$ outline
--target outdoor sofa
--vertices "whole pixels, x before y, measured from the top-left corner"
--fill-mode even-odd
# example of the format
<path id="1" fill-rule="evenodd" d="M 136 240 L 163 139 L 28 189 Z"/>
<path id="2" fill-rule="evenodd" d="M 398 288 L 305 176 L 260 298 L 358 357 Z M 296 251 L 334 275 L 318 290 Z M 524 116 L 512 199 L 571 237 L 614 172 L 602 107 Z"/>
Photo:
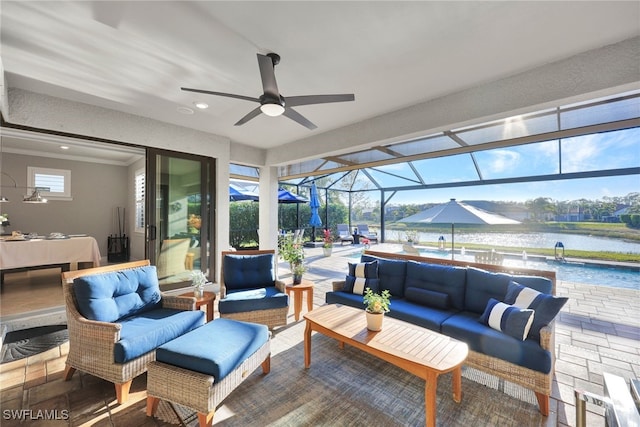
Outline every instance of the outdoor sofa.
<path id="1" fill-rule="evenodd" d="M 568 299 L 555 297 L 555 272 L 524 269 L 510 269 L 505 267 L 366 250 L 361 257 L 360 266 L 350 265 L 352 276 L 347 275 L 346 280 L 333 282 L 333 291 L 326 294 L 326 303 L 337 303 L 364 309 L 362 291 L 368 287 L 375 291 L 389 290 L 391 294 L 390 316 L 433 330 L 467 343 L 470 349 L 466 365 L 496 376 L 534 391 L 542 414 L 548 416 L 555 361 L 553 318 Z M 535 296 L 536 311 L 511 306 L 498 317 L 498 325 L 490 321 L 500 314 L 498 302 L 525 296 Z"/>

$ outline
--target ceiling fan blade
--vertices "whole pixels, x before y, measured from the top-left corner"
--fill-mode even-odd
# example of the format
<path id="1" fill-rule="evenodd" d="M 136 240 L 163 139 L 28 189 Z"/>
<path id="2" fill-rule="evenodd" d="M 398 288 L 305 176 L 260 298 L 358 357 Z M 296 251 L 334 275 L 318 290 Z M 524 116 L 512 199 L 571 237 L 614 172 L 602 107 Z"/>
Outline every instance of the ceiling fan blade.
<path id="1" fill-rule="evenodd" d="M 256 102 L 260 102 L 258 98 L 251 97 L 240 95 L 226 93 L 210 91 L 190 88 L 181 87 L 181 90 L 186 91 L 214 95 L 232 98 L 250 101 Z"/>
<path id="2" fill-rule="evenodd" d="M 286 107 L 283 115 L 306 127 L 310 130 L 314 130 L 318 127 L 299 113 L 291 108 Z"/>
<path id="3" fill-rule="evenodd" d="M 316 104 L 327 103 L 343 102 L 354 101 L 355 99 L 354 94 L 335 94 L 331 95 L 318 95 L 298 96 L 286 97 L 286 106 L 296 106 Z"/>
<path id="4" fill-rule="evenodd" d="M 271 95 L 277 99 L 280 95 L 277 85 L 275 77 L 274 68 L 274 63 L 271 57 L 265 55 L 257 54 L 262 82 L 263 88 L 265 94 Z"/>
<path id="5" fill-rule="evenodd" d="M 234 126 L 239 126 L 244 124 L 256 117 L 261 113 L 260 107 L 256 107 L 255 109 L 250 112 L 242 118 L 236 123 L 235 122 Z"/>

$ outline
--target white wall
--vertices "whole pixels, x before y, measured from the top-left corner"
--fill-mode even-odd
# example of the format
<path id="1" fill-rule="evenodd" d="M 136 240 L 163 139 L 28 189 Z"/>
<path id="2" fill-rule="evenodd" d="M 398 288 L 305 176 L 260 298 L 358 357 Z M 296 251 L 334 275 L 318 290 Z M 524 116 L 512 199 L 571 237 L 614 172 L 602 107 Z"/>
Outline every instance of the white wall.
<path id="1" fill-rule="evenodd" d="M 34 232 L 41 234 L 48 234 L 52 232 L 59 232 L 67 234 L 87 234 L 96 238 L 103 258 L 107 256 L 107 237 L 112 233 L 116 233 L 118 227 L 114 225 L 114 212 L 117 207 L 127 207 L 128 195 L 128 171 L 126 167 L 7 153 L 2 154 L 2 170 L 14 178 L 19 186 L 26 185 L 28 166 L 71 170 L 71 191 L 73 200 L 69 201 L 50 200 L 48 204 L 27 204 L 20 202 L 28 190 L 8 188 L 12 183 L 5 176 L 2 182 L 4 186 L 1 193 L 12 202 L 0 205 L 3 213 L 8 213 L 11 224 L 8 231 L 19 230 L 25 233 Z"/>

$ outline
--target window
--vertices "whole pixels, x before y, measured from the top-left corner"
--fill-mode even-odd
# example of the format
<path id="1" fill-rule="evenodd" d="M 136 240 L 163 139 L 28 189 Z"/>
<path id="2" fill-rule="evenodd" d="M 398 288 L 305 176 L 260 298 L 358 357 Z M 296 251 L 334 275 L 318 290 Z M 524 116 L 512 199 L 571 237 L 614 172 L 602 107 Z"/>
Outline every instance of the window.
<path id="1" fill-rule="evenodd" d="M 140 169 L 135 172 L 135 187 L 134 191 L 135 195 L 135 232 L 144 233 L 145 229 L 145 182 L 146 182 L 144 169 Z"/>
<path id="2" fill-rule="evenodd" d="M 71 170 L 65 170 L 36 167 L 27 167 L 27 186 L 30 187 L 28 192 L 34 188 L 48 188 L 48 191 L 40 191 L 41 195 L 49 199 L 62 200 L 72 200 L 71 193 Z"/>

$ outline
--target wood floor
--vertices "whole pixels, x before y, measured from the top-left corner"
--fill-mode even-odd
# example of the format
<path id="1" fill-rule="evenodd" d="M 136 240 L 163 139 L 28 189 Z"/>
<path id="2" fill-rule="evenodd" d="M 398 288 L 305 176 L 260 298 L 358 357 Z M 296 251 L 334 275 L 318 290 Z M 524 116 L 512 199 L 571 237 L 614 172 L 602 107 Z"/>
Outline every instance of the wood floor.
<path id="1" fill-rule="evenodd" d="M 54 308 L 52 307 L 64 306 L 64 300 L 62 291 L 60 274 L 61 274 L 60 268 L 54 268 L 50 269 L 34 270 L 29 271 L 6 274 L 0 295 L 0 317 L 10 316 L 33 311 Z"/>

